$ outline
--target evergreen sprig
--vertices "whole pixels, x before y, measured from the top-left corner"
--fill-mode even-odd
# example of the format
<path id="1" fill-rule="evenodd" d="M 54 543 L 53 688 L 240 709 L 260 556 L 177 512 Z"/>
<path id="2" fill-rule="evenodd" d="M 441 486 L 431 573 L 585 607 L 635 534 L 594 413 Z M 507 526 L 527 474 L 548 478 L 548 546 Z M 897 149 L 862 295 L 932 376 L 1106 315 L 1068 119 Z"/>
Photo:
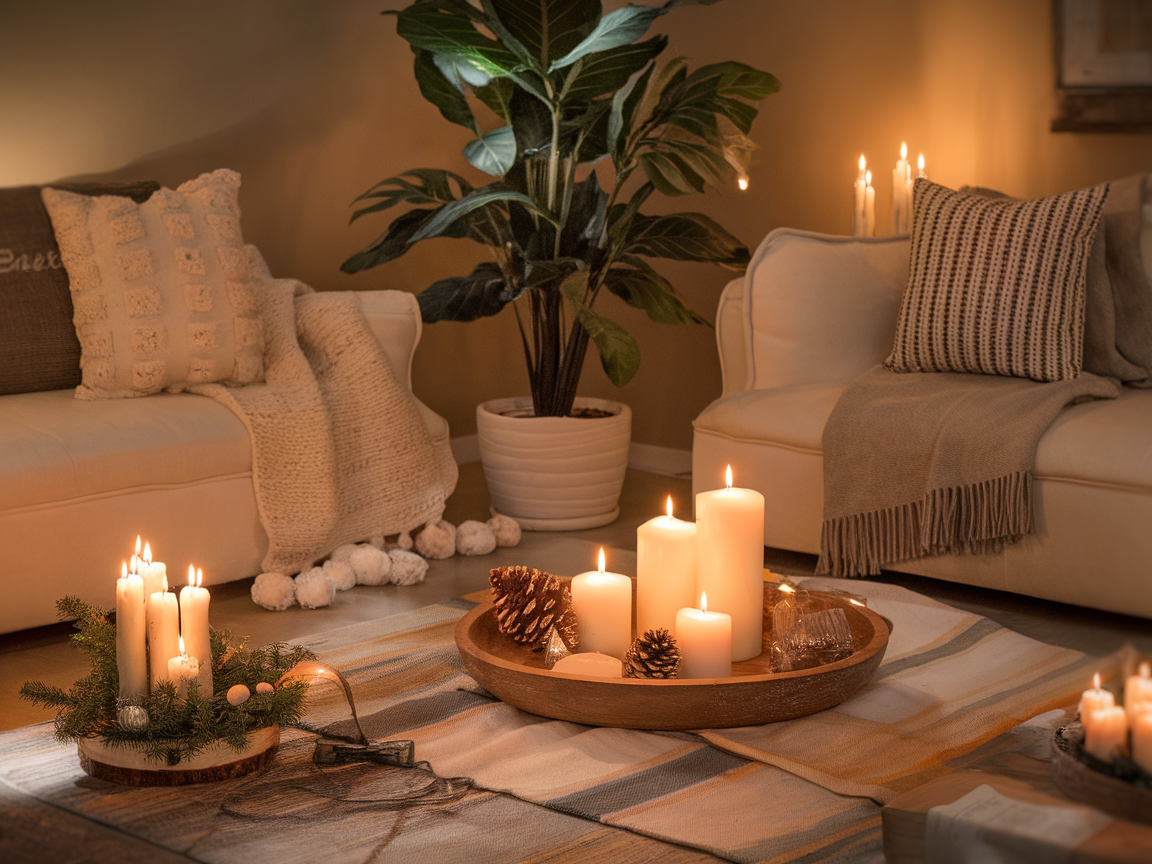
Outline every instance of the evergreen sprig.
<path id="1" fill-rule="evenodd" d="M 246 648 L 246 639 L 236 642 L 229 631 L 210 628 L 211 658 L 214 692 L 210 698 L 201 697 L 197 683 L 193 681 L 186 698 L 178 698 L 175 685 L 166 681 L 156 685 L 143 703 L 150 721 L 145 731 L 128 731 L 118 724 L 116 701 L 120 691 L 116 657 L 116 627 L 111 613 L 70 595 L 57 602 L 58 616 L 73 621 L 76 631 L 71 637 L 72 644 L 89 656 L 93 669 L 67 691 L 36 681 L 24 683 L 19 696 L 34 703 L 56 709 L 55 736 L 62 743 L 96 736 L 111 744 L 136 748 L 150 759 L 174 765 L 187 760 L 206 747 L 220 740 L 239 753 L 248 745 L 250 733 L 259 728 L 297 723 L 303 715 L 307 682 L 290 681 L 267 693 L 256 692 L 259 683 L 273 684 L 300 661 L 315 658 L 309 649 L 277 642 L 255 649 Z M 227 691 L 236 684 L 245 684 L 252 694 L 244 704 L 235 707 L 227 701 Z"/>

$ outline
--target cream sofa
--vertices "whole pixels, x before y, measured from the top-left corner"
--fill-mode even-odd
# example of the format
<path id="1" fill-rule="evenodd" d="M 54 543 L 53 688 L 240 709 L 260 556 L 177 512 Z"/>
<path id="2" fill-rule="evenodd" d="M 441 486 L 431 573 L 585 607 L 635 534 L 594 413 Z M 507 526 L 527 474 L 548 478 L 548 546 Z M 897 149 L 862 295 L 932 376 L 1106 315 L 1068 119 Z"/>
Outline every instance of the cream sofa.
<path id="1" fill-rule="evenodd" d="M 179 584 L 190 562 L 201 568 L 209 585 L 259 574 L 267 545 L 254 500 L 249 437 L 239 418 L 213 399 L 186 393 L 104 401 L 78 401 L 71 390 L 0 395 L 0 583 L 6 587 L 0 608 L 0 633 L 55 622 L 55 600 L 69 593 L 110 607 L 114 602 L 115 579 L 138 534 L 145 537 L 168 566 L 170 584 Z M 411 383 L 410 363 L 421 333 L 421 319 L 415 296 L 401 291 L 371 291 L 358 294 L 364 311 L 399 380 Z M 434 441 L 447 443 L 447 422 L 417 402 Z"/>
<path id="2" fill-rule="evenodd" d="M 737 485 L 758 489 L 765 495 L 764 541 L 767 546 L 819 554 L 823 504 L 822 431 L 844 386 L 889 355 L 908 267 L 907 238 L 857 239 L 780 228 L 766 236 L 742 278 L 729 283 L 720 300 L 716 329 L 723 374 L 723 394 L 694 421 L 693 474 L 694 492 L 721 486 L 725 465 L 732 464 Z M 1089 402 L 1066 409 L 1041 439 L 1034 466 L 1035 533 L 998 554 L 945 556 L 905 562 L 891 569 L 1097 608 L 1152 618 L 1152 391 L 1125 387 L 1120 399 Z M 1146 271 L 1152 263 L 1152 228 L 1147 207 L 1143 251 Z"/>

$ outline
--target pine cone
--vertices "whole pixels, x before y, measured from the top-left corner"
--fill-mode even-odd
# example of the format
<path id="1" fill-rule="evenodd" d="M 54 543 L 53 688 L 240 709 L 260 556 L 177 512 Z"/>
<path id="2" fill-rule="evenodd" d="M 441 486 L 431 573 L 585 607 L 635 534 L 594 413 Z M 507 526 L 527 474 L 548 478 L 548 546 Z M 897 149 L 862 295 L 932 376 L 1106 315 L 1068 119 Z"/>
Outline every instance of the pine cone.
<path id="1" fill-rule="evenodd" d="M 518 642 L 531 645 L 534 651 L 541 651 L 545 647 L 550 627 L 555 627 L 570 649 L 578 643 L 577 622 L 572 608 L 569 583 L 538 569 L 521 566 L 493 568 L 490 572 L 490 582 L 499 630 Z"/>
<path id="2" fill-rule="evenodd" d="M 624 656 L 623 669 L 623 677 L 661 679 L 667 679 L 677 677 L 681 654 L 676 642 L 667 629 L 648 630 L 641 636 L 636 638 Z"/>

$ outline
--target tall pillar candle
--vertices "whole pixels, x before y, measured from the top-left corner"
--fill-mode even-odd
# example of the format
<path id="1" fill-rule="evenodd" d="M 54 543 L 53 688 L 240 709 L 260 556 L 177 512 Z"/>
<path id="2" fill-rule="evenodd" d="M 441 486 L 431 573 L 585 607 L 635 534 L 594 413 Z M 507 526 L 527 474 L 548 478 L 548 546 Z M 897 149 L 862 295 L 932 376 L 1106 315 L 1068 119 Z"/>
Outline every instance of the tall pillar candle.
<path id="1" fill-rule="evenodd" d="M 1126 679 L 1124 691 L 1124 704 L 1130 724 L 1137 710 L 1144 710 L 1139 707 L 1146 703 L 1152 703 L 1152 670 L 1149 663 L 1140 663 L 1138 674 L 1130 676 Z"/>
<path id="2" fill-rule="evenodd" d="M 907 157 L 907 142 L 902 142 L 900 150 L 900 157 L 893 170 L 893 234 L 900 234 L 909 233 L 910 221 L 911 198 L 909 192 L 911 181 L 911 167 Z"/>
<path id="3" fill-rule="evenodd" d="M 213 688 L 211 657 L 211 645 L 209 633 L 209 611 L 210 595 L 208 589 L 202 587 L 203 573 L 189 566 L 189 584 L 181 589 L 179 598 L 180 620 L 180 634 L 184 641 L 187 653 L 191 656 L 197 658 L 200 664 L 198 677 L 200 695 L 206 698 L 212 696 Z"/>
<path id="4" fill-rule="evenodd" d="M 743 661 L 758 656 L 762 649 L 763 623 L 763 571 L 764 549 L 763 539 L 764 497 L 757 490 L 733 488 L 731 466 L 726 470 L 726 488 L 699 493 L 696 497 L 697 541 L 697 590 L 707 593 L 709 608 L 732 617 L 732 661 Z"/>
<path id="5" fill-rule="evenodd" d="M 179 626 L 178 605 L 176 595 L 166 591 L 153 593 L 147 597 L 146 614 L 148 641 L 150 677 L 150 685 L 153 690 L 161 681 L 169 680 L 168 660 L 179 653 Z"/>
<path id="6" fill-rule="evenodd" d="M 1145 772 L 1152 774 L 1152 710 L 1148 710 L 1135 716 L 1131 725 L 1131 748 L 1133 759 Z"/>
<path id="7" fill-rule="evenodd" d="M 861 155 L 858 164 L 859 172 L 854 188 L 853 236 L 864 236 L 866 225 L 866 161 L 865 156 Z"/>
<path id="8" fill-rule="evenodd" d="M 637 528 L 637 575 L 636 586 L 637 600 L 636 631 L 639 636 L 650 630 L 661 628 L 674 632 L 678 609 L 695 605 L 696 597 L 697 542 L 695 523 L 676 519 L 672 514 L 672 501 L 670 495 L 667 501 L 667 515 L 655 517 Z"/>
<path id="9" fill-rule="evenodd" d="M 151 550 L 149 544 L 145 543 L 140 566 L 140 571 L 144 581 L 144 588 L 145 596 L 149 597 L 152 593 L 168 591 L 168 586 L 166 575 L 166 565 L 162 562 L 153 562 Z"/>
<path id="10" fill-rule="evenodd" d="M 871 237 L 875 235 L 875 189 L 872 185 L 872 172 L 866 172 L 865 209 L 865 232 L 864 236 Z"/>
<path id="11" fill-rule="evenodd" d="M 708 610 L 706 592 L 700 599 L 701 608 L 683 608 L 678 611 L 676 617 L 675 636 L 681 653 L 681 662 L 678 678 L 718 678 L 731 676 L 732 656 L 732 619 L 729 615 Z"/>
<path id="12" fill-rule="evenodd" d="M 149 691 L 146 646 L 145 608 L 143 588 L 143 581 L 139 575 L 129 572 L 125 563 L 116 586 L 116 653 L 119 682 L 119 696 L 124 697 L 147 696 Z"/>
<path id="13" fill-rule="evenodd" d="M 599 570 L 586 572 L 573 578 L 571 584 L 572 607 L 579 624 L 579 652 L 597 652 L 621 659 L 631 644 L 632 581 L 625 575 L 605 572 L 604 552 L 601 548 L 599 556 Z"/>

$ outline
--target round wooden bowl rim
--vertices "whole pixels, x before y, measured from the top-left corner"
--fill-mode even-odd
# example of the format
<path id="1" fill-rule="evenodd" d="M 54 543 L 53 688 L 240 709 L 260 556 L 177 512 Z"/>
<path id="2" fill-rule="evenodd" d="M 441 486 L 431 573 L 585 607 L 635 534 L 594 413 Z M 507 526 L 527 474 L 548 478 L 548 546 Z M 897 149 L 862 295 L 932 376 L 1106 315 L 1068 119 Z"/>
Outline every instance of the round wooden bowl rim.
<path id="1" fill-rule="evenodd" d="M 492 601 L 488 599 L 459 619 L 454 631 L 454 638 L 458 649 L 487 664 L 518 673 L 526 673 L 567 680 L 638 686 L 665 686 L 680 687 L 750 685 L 772 680 L 808 677 L 814 674 L 822 674 L 848 668 L 867 661 L 877 653 L 886 649 L 890 634 L 886 619 L 867 607 L 850 604 L 873 624 L 873 636 L 870 641 L 845 659 L 817 667 L 786 672 L 755 675 L 736 675 L 718 678 L 664 679 L 611 678 L 581 675 L 531 667 L 503 659 L 480 648 L 467 635 L 473 623 L 494 607 Z M 849 602 L 830 592 L 810 591 L 811 594 L 829 598 L 845 605 Z"/>

